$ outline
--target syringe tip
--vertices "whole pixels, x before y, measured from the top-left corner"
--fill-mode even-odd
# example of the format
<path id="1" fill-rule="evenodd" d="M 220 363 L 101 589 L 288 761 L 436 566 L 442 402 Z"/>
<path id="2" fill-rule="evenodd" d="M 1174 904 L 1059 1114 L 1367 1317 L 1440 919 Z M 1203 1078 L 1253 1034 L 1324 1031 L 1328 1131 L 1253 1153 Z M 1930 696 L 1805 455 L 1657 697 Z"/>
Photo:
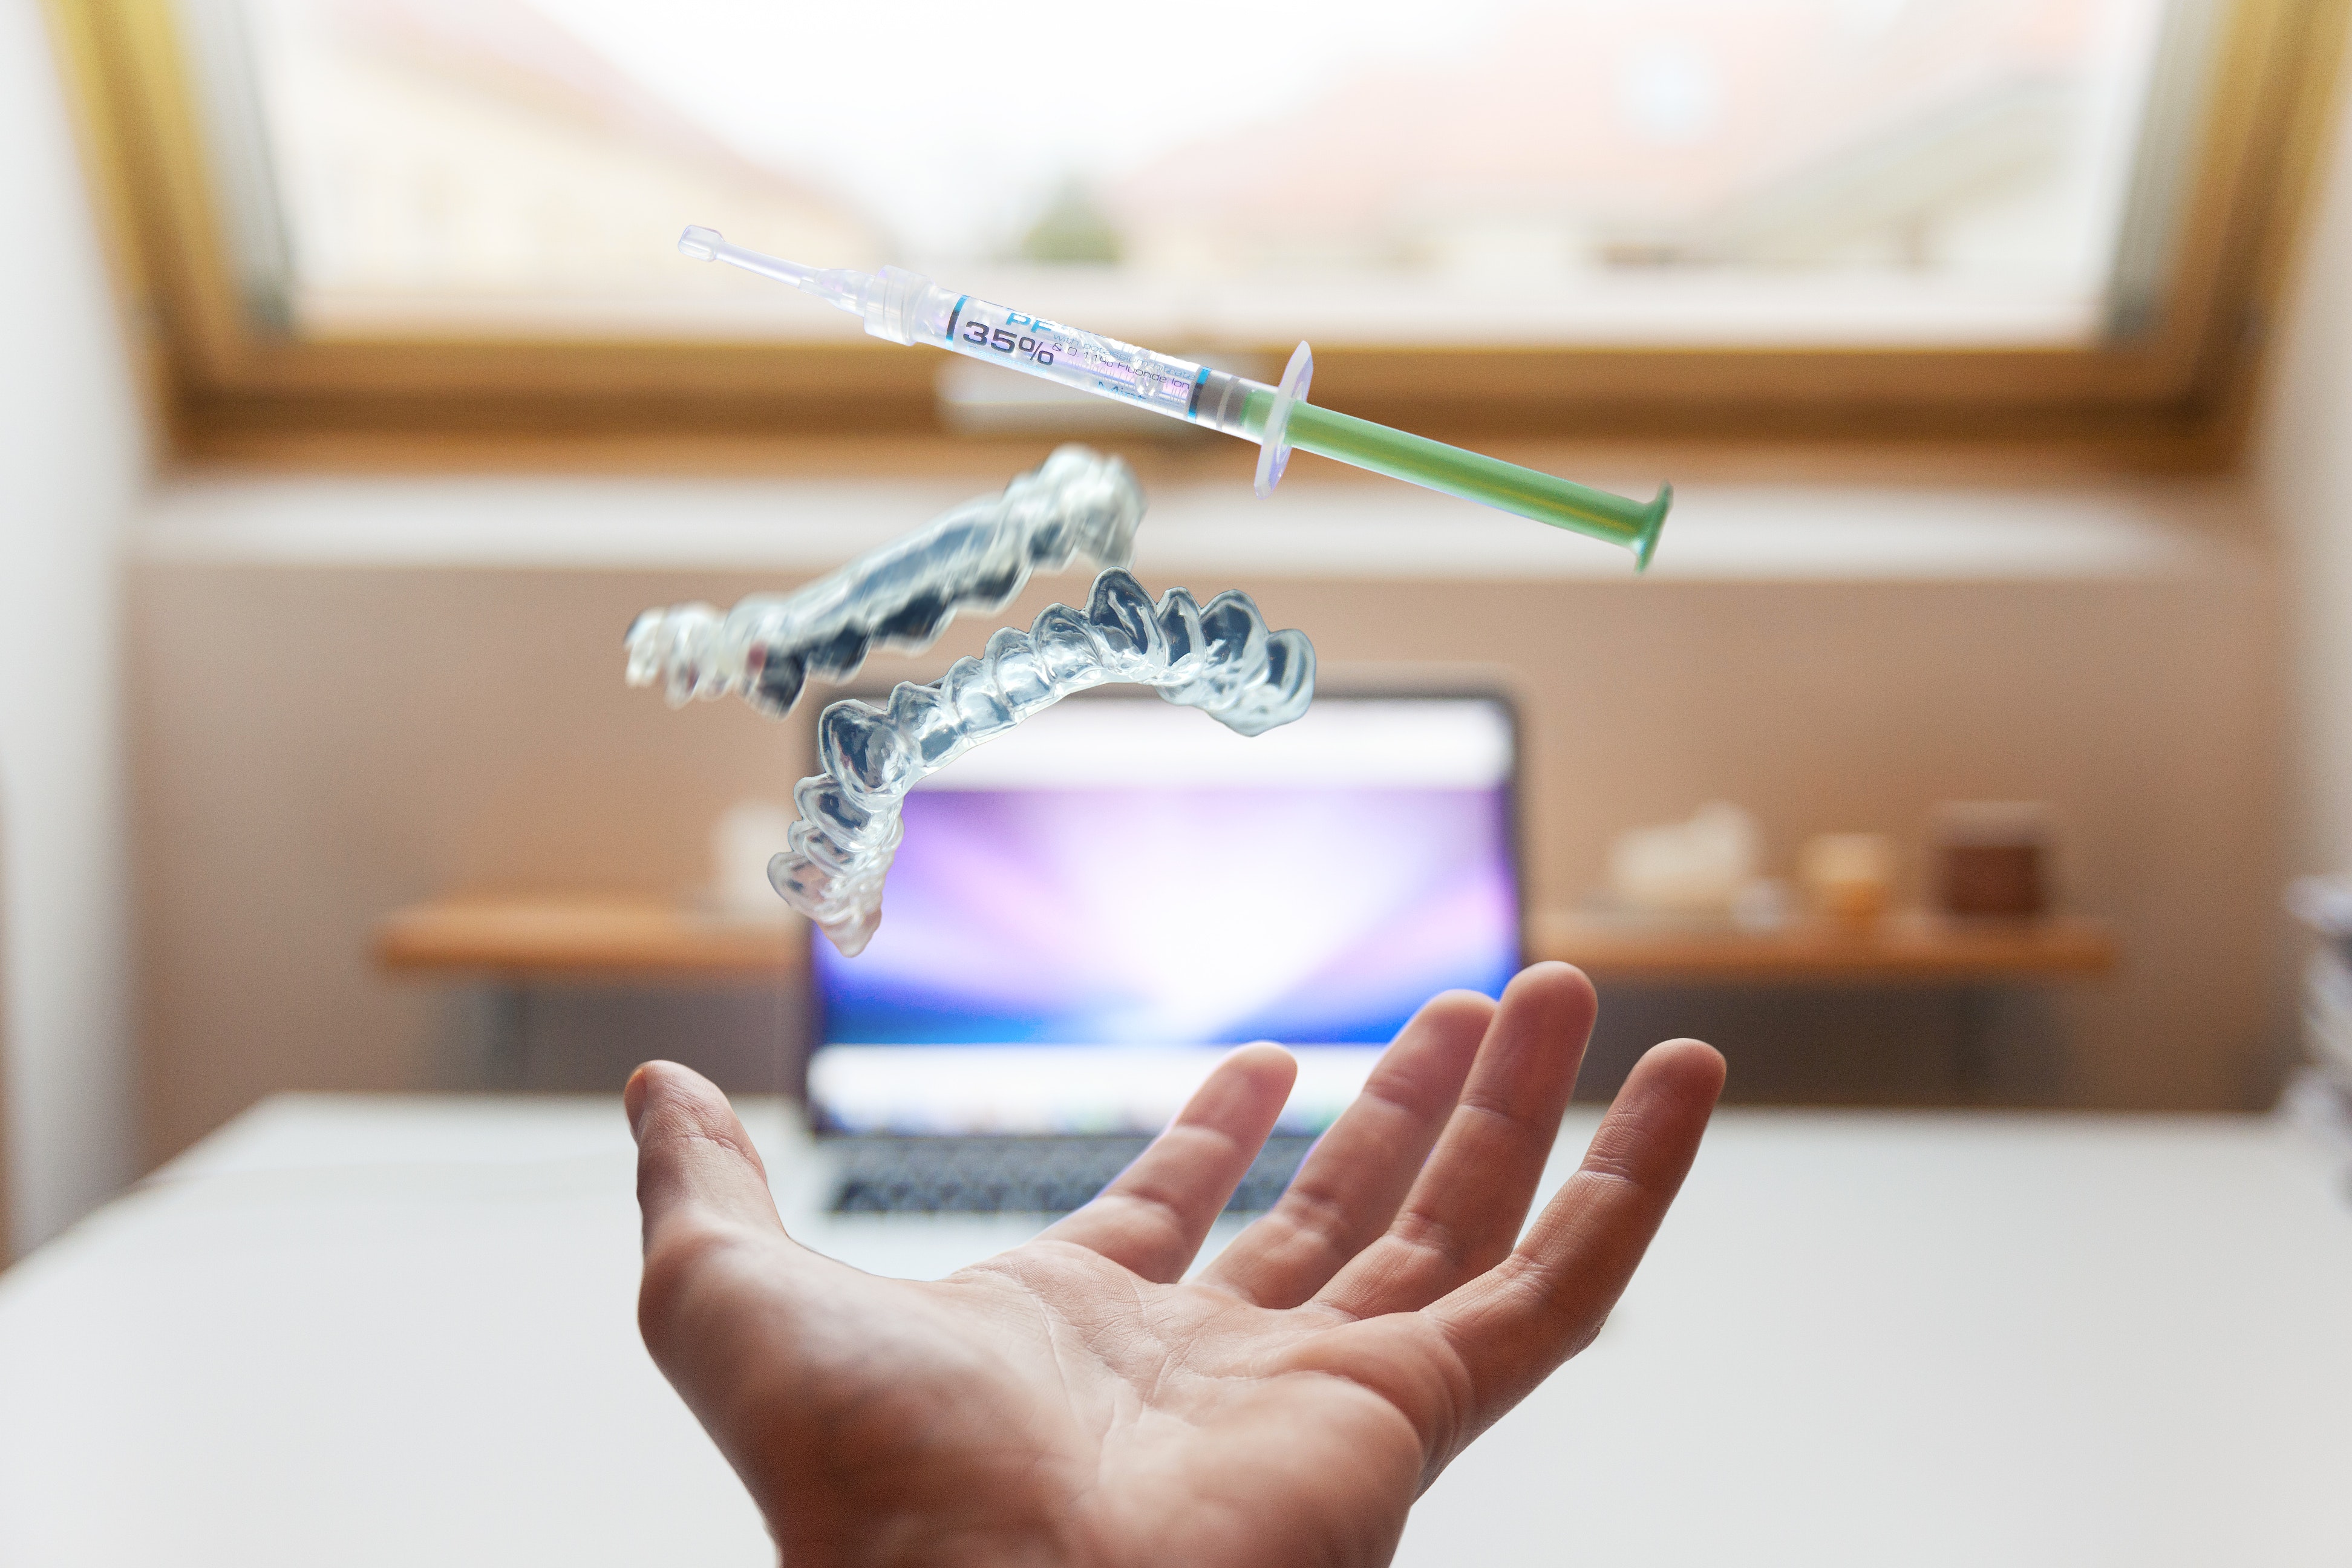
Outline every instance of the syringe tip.
<path id="1" fill-rule="evenodd" d="M 724 243 L 722 235 L 714 229 L 690 225 L 682 233 L 677 243 L 678 251 L 690 258 L 708 261 L 719 259 L 719 247 Z"/>

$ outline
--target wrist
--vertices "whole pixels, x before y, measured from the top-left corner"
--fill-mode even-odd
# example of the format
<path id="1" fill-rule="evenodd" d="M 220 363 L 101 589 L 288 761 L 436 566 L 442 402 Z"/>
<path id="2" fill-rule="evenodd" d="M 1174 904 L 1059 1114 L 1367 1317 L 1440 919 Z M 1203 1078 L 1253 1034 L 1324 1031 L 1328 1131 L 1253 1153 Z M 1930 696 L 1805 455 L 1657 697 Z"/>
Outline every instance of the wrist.
<path id="1" fill-rule="evenodd" d="M 803 1509 L 789 1526 L 773 1510 L 767 1516 L 772 1536 L 777 1542 L 784 1568 L 1071 1568 L 1090 1559 L 1075 1551 L 1060 1531 L 1038 1528 L 1034 1522 L 944 1519 L 933 1510 L 878 1511 L 854 1518 L 810 1519 Z"/>

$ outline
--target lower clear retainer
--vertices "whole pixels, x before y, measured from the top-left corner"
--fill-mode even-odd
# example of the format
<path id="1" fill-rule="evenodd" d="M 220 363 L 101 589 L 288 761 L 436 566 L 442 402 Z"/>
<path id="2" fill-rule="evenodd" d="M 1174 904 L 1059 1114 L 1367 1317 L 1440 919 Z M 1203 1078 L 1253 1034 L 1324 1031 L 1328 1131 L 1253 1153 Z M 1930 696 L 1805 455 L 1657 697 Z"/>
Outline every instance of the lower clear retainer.
<path id="1" fill-rule="evenodd" d="M 884 882 L 902 833 L 901 801 L 912 784 L 1071 693 L 1116 680 L 1149 685 L 1169 702 L 1196 707 L 1240 734 L 1251 737 L 1298 719 L 1312 700 L 1316 656 L 1299 630 L 1270 632 L 1253 601 L 1241 592 L 1223 592 L 1202 606 L 1184 587 L 1171 588 L 1156 604 L 1129 573 L 1113 568 L 1097 576 L 1084 611 L 1058 604 L 1041 612 L 1025 633 L 1010 627 L 993 633 L 982 658 L 961 658 L 935 683 L 898 685 L 885 707 L 849 700 L 829 704 L 819 720 L 819 751 L 825 773 L 802 780 L 793 792 L 800 816 L 769 867 L 770 880 L 787 902 L 814 921 L 845 957 L 861 952 L 879 923 Z"/>

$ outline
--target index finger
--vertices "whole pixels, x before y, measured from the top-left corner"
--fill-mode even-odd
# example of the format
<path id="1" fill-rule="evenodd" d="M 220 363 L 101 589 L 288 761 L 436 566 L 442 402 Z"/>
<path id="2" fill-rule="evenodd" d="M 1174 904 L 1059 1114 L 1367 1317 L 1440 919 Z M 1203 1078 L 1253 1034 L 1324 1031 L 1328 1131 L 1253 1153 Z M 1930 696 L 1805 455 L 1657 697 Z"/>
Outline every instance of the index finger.
<path id="1" fill-rule="evenodd" d="M 1297 1062 L 1278 1047 L 1264 1043 L 1243 1047 L 1222 1060 L 1168 1128 L 1092 1201 L 1042 1232 L 1040 1239 L 1075 1242 L 1154 1282 L 1172 1283 L 1182 1277 L 1219 1215 L 1267 1140 L 1295 1081 Z"/>
<path id="2" fill-rule="evenodd" d="M 1640 1262 L 1690 1167 L 1724 1079 L 1725 1061 L 1712 1047 L 1695 1040 L 1676 1040 L 1654 1047 L 1638 1062 L 1592 1140 L 1580 1168 L 1559 1190 L 1508 1258 L 1425 1309 L 1445 1332 L 1470 1373 L 1475 1397 L 1475 1419 L 1463 1442 L 1507 1411 L 1597 1333 Z"/>

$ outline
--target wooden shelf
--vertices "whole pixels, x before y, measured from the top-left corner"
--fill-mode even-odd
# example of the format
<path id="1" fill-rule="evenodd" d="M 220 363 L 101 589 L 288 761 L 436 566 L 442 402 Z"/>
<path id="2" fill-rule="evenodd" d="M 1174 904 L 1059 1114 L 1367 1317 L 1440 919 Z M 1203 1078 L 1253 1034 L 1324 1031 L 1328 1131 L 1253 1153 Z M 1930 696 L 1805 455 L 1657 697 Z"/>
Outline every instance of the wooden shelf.
<path id="1" fill-rule="evenodd" d="M 378 924 L 374 955 L 390 971 L 480 974 L 511 979 L 680 978 L 769 977 L 799 970 L 804 963 L 805 942 L 797 919 L 758 920 L 728 915 L 653 897 L 583 895 L 439 899 L 398 910 Z"/>
<path id="2" fill-rule="evenodd" d="M 2071 916 L 2017 921 L 1956 921 L 1916 912 L 1894 915 L 1862 929 L 1809 921 L 1769 932 L 1612 920 L 1564 911 L 1538 911 L 1529 918 L 1528 956 L 1574 963 L 1599 981 L 1706 982 L 1727 984 L 1963 984 L 2042 978 L 2092 978 L 2111 973 L 2118 961 L 2114 939 L 2102 923 Z"/>
<path id="3" fill-rule="evenodd" d="M 1529 957 L 1573 962 L 1598 980 L 1738 984 L 1948 984 L 2095 977 L 2113 972 L 2117 960 L 2114 940 L 2099 922 L 2070 917 L 2020 922 L 1956 922 L 1918 914 L 1897 915 L 1861 930 L 1808 922 L 1773 932 L 1604 920 L 1567 911 L 1537 911 L 1529 920 Z M 385 970 L 525 979 L 761 978 L 797 971 L 805 962 L 805 938 L 797 921 L 746 919 L 648 896 L 543 895 L 438 899 L 395 910 L 376 930 L 375 958 Z"/>

